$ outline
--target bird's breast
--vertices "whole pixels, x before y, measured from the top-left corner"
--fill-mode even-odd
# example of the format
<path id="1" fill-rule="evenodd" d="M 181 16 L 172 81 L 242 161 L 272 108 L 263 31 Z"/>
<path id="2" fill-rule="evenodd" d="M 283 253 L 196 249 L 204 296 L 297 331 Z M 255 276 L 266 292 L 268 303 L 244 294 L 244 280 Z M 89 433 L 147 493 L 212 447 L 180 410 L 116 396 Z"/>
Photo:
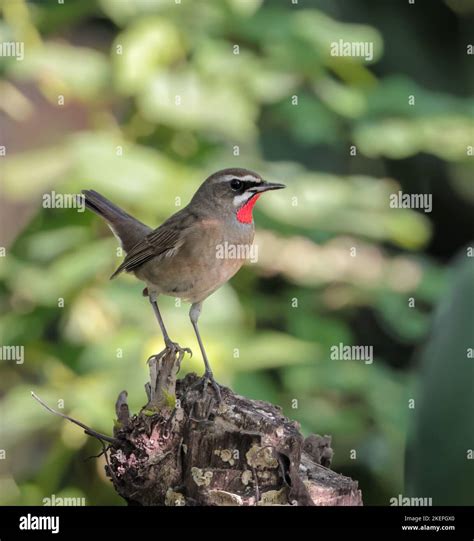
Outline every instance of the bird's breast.
<path id="1" fill-rule="evenodd" d="M 153 259 L 146 263 L 137 275 L 160 293 L 177 297 L 193 302 L 197 302 L 203 300 L 227 281 L 241 268 L 245 261 L 252 258 L 254 231 L 253 224 L 248 224 L 235 226 L 226 224 L 214 219 L 207 219 L 201 221 L 187 232 L 179 249 L 169 257 L 161 256 Z"/>

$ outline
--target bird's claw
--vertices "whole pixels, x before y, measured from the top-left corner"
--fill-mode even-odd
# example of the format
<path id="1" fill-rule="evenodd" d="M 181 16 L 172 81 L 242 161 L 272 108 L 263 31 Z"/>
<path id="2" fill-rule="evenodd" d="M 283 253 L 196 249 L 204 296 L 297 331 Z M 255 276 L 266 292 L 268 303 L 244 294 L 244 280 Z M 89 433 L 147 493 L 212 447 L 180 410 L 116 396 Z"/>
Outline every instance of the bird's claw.
<path id="1" fill-rule="evenodd" d="M 146 364 L 149 365 L 151 364 L 149 363 L 153 360 L 159 361 L 164 355 L 166 351 L 167 350 L 164 350 L 156 354 L 153 354 L 147 359 Z"/>
<path id="2" fill-rule="evenodd" d="M 181 360 L 185 353 L 189 353 L 192 358 L 192 350 L 187 347 L 183 348 L 176 342 L 169 341 L 165 343 L 165 348 L 160 352 L 156 354 L 151 355 L 147 360 L 147 364 L 150 364 L 151 360 L 155 359 L 158 360 L 162 358 L 166 353 L 170 351 L 179 355 Z"/>
<path id="3" fill-rule="evenodd" d="M 170 340 L 166 342 L 166 349 L 169 349 L 175 351 L 179 353 L 188 353 L 192 357 L 193 354 L 191 348 L 187 347 L 182 348 L 179 344 Z"/>
<path id="4" fill-rule="evenodd" d="M 216 394 L 218 402 L 218 404 L 221 404 L 222 402 L 222 396 L 220 390 L 220 388 L 216 381 L 213 379 L 211 379 L 210 382 Z"/>
<path id="5" fill-rule="evenodd" d="M 219 385 L 215 380 L 211 373 L 205 372 L 205 374 L 195 383 L 191 386 L 190 390 L 193 390 L 197 388 L 202 388 L 203 392 L 206 386 L 206 385 L 210 383 L 217 397 L 218 404 L 222 403 L 222 397 Z"/>

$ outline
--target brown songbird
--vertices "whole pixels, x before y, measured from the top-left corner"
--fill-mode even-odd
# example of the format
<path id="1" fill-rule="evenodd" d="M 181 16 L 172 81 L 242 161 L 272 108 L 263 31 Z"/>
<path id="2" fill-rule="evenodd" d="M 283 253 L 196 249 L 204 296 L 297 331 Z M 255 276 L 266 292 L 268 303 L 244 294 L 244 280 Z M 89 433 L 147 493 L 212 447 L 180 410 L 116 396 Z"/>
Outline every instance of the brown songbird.
<path id="1" fill-rule="evenodd" d="M 180 298 L 191 303 L 189 314 L 205 364 L 204 383 L 211 382 L 220 400 L 220 392 L 213 375 L 198 328 L 198 320 L 204 300 L 226 282 L 240 269 L 245 259 L 242 249 L 228 250 L 229 247 L 250 247 L 254 237 L 254 225 L 252 210 L 259 196 L 266 191 L 284 188 L 283 184 L 265 181 L 255 172 L 239 168 L 219 170 L 207 178 L 198 189 L 188 205 L 171 216 L 156 229 L 150 228 L 95 191 L 83 190 L 86 206 L 105 220 L 121 243 L 127 256 L 110 278 L 114 277 L 123 271 L 132 273 L 146 284 L 146 290 L 161 329 L 166 347 L 182 353 L 186 350 L 171 340 L 163 322 L 157 301 L 159 294 Z M 227 253 L 237 254 L 239 257 L 222 257 L 224 245 Z"/>

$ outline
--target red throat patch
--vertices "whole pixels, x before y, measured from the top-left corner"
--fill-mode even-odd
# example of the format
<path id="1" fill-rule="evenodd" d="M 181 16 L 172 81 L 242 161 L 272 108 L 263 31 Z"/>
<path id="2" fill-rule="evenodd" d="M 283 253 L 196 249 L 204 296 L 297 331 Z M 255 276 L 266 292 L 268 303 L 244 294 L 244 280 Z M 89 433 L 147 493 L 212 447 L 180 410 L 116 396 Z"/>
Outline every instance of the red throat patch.
<path id="1" fill-rule="evenodd" d="M 237 212 L 237 220 L 241 223 L 248 224 L 252 222 L 253 218 L 252 211 L 255 204 L 261 194 L 256 194 L 249 199 Z"/>

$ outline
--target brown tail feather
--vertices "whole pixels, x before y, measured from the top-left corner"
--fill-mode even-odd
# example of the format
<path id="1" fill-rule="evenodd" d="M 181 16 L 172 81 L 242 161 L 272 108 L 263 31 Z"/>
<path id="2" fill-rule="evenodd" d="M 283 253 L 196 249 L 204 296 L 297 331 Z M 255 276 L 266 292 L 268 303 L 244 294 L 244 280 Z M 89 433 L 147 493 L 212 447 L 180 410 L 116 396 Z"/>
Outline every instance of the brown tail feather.
<path id="1" fill-rule="evenodd" d="M 135 218 L 94 190 L 82 190 L 84 197 L 86 207 L 106 220 L 113 232 L 119 239 L 126 253 L 145 236 L 153 230 Z"/>

